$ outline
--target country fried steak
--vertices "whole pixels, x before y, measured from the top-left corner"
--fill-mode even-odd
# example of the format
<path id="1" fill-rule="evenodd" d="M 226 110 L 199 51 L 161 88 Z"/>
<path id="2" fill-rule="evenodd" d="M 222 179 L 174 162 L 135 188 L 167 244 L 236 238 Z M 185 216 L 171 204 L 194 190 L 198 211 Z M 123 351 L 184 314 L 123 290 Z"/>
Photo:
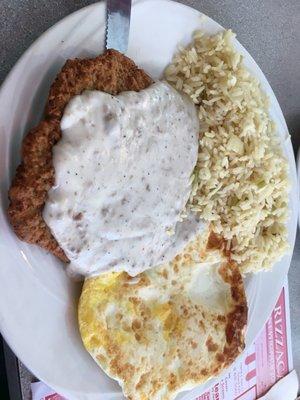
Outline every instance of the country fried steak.
<path id="1" fill-rule="evenodd" d="M 137 67 L 133 61 L 115 50 L 107 50 L 104 54 L 92 59 L 76 59 L 67 61 L 51 86 L 45 110 L 45 116 L 38 126 L 32 129 L 23 140 L 21 155 L 22 159 L 17 171 L 9 192 L 10 205 L 8 211 L 9 220 L 17 236 L 23 241 L 36 244 L 50 252 L 65 262 L 69 261 L 64 252 L 57 242 L 43 219 L 42 213 L 47 197 L 48 190 L 55 184 L 55 173 L 52 161 L 52 149 L 61 137 L 60 123 L 65 107 L 73 96 L 81 94 L 85 90 L 98 90 L 113 94 L 117 94 L 124 91 L 139 91 L 146 88 L 152 83 L 152 79 L 142 70 Z"/>

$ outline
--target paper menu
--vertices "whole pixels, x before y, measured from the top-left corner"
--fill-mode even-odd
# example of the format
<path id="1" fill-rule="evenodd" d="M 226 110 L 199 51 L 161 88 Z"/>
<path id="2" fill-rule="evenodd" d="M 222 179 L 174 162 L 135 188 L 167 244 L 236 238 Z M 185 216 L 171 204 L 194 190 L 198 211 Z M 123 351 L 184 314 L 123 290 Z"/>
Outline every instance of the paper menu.
<path id="1" fill-rule="evenodd" d="M 42 382 L 38 381 L 40 382 L 35 382 L 31 384 L 32 396 L 32 400 L 68 400 L 58 394 L 48 386 Z"/>
<path id="2" fill-rule="evenodd" d="M 293 369 L 291 346 L 290 317 L 288 291 L 288 286 L 286 281 L 275 307 L 268 321 L 255 341 L 239 359 L 223 378 L 208 391 L 193 398 L 192 400 L 254 400 L 264 394 L 277 381 Z M 42 382 L 36 382 L 31 385 L 32 391 L 32 400 L 63 400 L 64 398 L 57 394 Z"/>

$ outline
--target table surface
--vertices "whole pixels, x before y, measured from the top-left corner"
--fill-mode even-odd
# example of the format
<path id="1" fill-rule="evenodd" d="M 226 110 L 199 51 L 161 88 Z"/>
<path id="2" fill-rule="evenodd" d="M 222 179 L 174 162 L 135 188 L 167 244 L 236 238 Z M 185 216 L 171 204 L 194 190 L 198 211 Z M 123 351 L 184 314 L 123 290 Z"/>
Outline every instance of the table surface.
<path id="1" fill-rule="evenodd" d="M 254 58 L 265 74 L 275 93 L 281 106 L 291 134 L 295 153 L 298 149 L 300 144 L 300 41 L 300 0 L 183 0 L 181 2 L 197 9 L 209 16 L 227 28 L 232 28 L 237 34 L 239 40 L 247 49 Z M 2 83 L 9 71 L 29 45 L 47 29 L 63 17 L 96 1 L 80 0 L 0 0 L 0 40 L 1 46 L 0 69 L 0 83 Z M 300 376 L 300 320 L 299 316 L 300 306 L 300 234 L 298 233 L 289 275 L 293 350 L 295 367 Z M 35 378 L 19 362 L 23 399 L 30 399 L 30 381 Z"/>

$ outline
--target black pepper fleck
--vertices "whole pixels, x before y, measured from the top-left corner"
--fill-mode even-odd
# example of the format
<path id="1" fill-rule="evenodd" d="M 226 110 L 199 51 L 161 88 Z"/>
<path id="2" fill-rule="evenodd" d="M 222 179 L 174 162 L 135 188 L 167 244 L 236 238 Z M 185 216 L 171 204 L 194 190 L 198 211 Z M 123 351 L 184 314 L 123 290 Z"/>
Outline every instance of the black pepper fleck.
<path id="1" fill-rule="evenodd" d="M 101 215 L 102 213 L 103 217 L 106 217 L 108 213 L 108 211 L 109 211 L 107 207 L 103 207 L 101 210 Z"/>

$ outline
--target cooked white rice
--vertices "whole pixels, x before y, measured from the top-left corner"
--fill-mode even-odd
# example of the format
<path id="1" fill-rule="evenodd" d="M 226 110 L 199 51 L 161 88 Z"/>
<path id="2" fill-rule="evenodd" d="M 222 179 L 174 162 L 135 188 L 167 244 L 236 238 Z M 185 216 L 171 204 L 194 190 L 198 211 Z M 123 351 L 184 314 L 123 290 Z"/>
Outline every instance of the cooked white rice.
<path id="1" fill-rule="evenodd" d="M 199 31 L 195 33 L 193 43 L 185 49 L 181 49 L 165 72 L 166 79 L 179 90 L 186 92 L 199 108 L 199 117 L 201 125 L 201 136 L 197 166 L 194 174 L 193 189 L 189 206 L 206 220 L 211 222 L 213 230 L 228 240 L 228 244 L 232 249 L 232 257 L 240 266 L 243 272 L 257 271 L 268 268 L 283 255 L 287 248 L 287 236 L 286 223 L 288 212 L 288 165 L 282 153 L 277 137 L 274 124 L 270 119 L 268 111 L 268 99 L 261 89 L 258 81 L 250 75 L 243 65 L 242 56 L 234 50 L 231 40 L 234 35 L 231 31 L 225 31 L 213 36 L 208 36 Z"/>

